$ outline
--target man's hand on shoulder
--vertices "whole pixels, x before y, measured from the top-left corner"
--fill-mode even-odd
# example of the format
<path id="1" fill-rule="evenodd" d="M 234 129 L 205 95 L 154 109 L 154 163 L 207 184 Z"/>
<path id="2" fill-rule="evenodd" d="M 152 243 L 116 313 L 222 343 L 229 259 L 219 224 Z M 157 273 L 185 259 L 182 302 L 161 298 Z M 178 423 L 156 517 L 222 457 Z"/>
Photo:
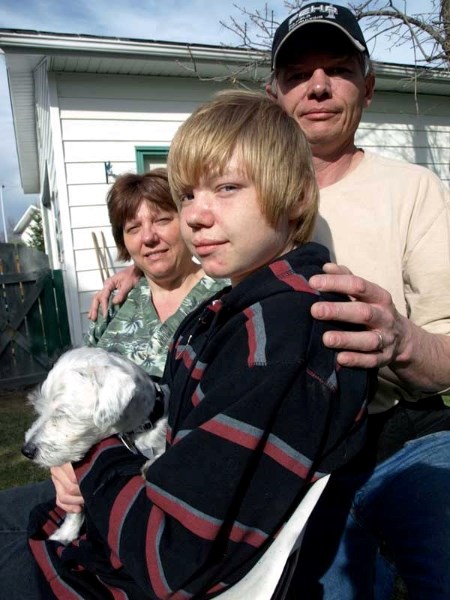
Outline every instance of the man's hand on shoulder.
<path id="1" fill-rule="evenodd" d="M 315 319 L 353 323 L 364 326 L 365 330 L 356 332 L 344 331 L 329 331 L 324 334 L 323 341 L 326 346 L 340 351 L 336 357 L 341 366 L 367 368 L 388 366 L 408 389 L 428 394 L 441 393 L 450 389 L 450 335 L 430 333 L 399 313 L 395 307 L 390 293 L 378 285 L 354 275 L 345 267 L 330 263 L 324 266 L 325 274 L 313 276 L 309 282 L 314 289 L 325 292 L 337 292 L 351 296 L 352 302 L 316 302 L 310 312 Z"/>
<path id="2" fill-rule="evenodd" d="M 104 317 L 107 312 L 109 299 L 112 293 L 117 291 L 112 300 L 112 304 L 121 304 L 126 298 L 131 289 L 136 285 L 142 276 L 142 272 L 133 265 L 131 265 L 105 280 L 102 290 L 96 292 L 92 300 L 88 315 L 88 318 L 93 321 L 97 321 L 99 305 L 100 306 Z"/>
<path id="3" fill-rule="evenodd" d="M 324 267 L 325 274 L 313 276 L 309 282 L 314 289 L 325 292 L 336 292 L 350 296 L 353 302 L 316 302 L 310 311 L 315 319 L 361 324 L 365 327 L 365 331 L 329 331 L 324 334 L 324 344 L 328 347 L 340 350 L 337 359 L 342 366 L 371 368 L 384 366 L 396 360 L 407 340 L 407 320 L 398 313 L 389 292 L 377 285 L 352 274 L 348 268 L 328 262 Z"/>

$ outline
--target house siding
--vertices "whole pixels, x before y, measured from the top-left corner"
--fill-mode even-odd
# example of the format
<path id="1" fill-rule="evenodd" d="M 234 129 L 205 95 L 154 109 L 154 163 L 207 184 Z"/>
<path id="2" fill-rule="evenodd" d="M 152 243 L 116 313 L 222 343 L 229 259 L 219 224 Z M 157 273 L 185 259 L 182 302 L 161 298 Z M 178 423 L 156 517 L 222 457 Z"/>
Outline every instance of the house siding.
<path id="1" fill-rule="evenodd" d="M 43 193 L 43 183 L 47 174 L 49 186 L 54 188 L 55 171 L 54 166 L 51 132 L 50 131 L 47 70 L 45 60 L 36 69 L 34 73 L 34 89 L 36 120 L 36 139 L 39 150 L 38 155 L 38 170 L 40 174 L 40 178 L 41 200 Z M 43 221 L 42 220 L 45 241 L 45 245 L 49 258 L 50 265 L 58 264 L 58 259 L 54 252 L 54 246 L 52 243 L 52 238 L 54 230 L 54 222 L 52 210 L 45 210 L 41 202 L 41 206 Z"/>
<path id="2" fill-rule="evenodd" d="M 81 317 L 75 260 L 72 243 L 70 213 L 67 197 L 67 190 L 61 134 L 61 127 L 57 94 L 55 84 L 55 77 L 53 73 L 48 73 L 46 59 L 38 65 L 34 72 L 35 105 L 36 115 L 37 141 L 39 158 L 39 169 L 43 223 L 47 251 L 51 267 L 61 269 L 64 275 L 64 289 L 72 342 L 76 345 L 80 342 L 82 335 Z M 44 183 L 47 177 L 50 206 L 46 208 L 42 203 L 44 195 Z"/>
<path id="3" fill-rule="evenodd" d="M 113 268 L 121 266 L 115 261 L 116 251 L 110 229 L 105 200 L 109 185 L 106 181 L 105 162 L 110 162 L 115 175 L 136 170 L 136 146 L 168 147 L 177 128 L 197 106 L 226 85 L 211 81 L 202 81 L 192 78 L 54 73 L 55 78 L 68 206 L 70 214 L 70 231 L 65 231 L 64 236 L 70 236 L 72 257 L 81 327 L 72 332 L 74 344 L 80 344 L 88 325 L 87 314 L 93 293 L 102 287 L 102 282 L 92 234 L 96 234 L 98 241 L 105 235 L 109 265 Z M 433 170 L 444 180 L 449 180 L 450 144 L 450 128 L 446 111 L 448 97 L 432 96 L 418 97 L 420 113 L 416 113 L 416 103 L 412 94 L 377 91 L 371 107 L 365 112 L 357 137 L 357 144 L 382 154 L 422 164 Z"/>
<path id="4" fill-rule="evenodd" d="M 432 170 L 445 182 L 450 183 L 450 129 L 449 110 L 450 106 L 448 96 L 419 95 L 416 99 L 412 93 L 397 93 L 376 91 L 373 101 L 369 109 L 365 112 L 356 136 L 357 142 L 360 146 L 380 153 L 391 158 L 401 159 L 424 166 Z"/>

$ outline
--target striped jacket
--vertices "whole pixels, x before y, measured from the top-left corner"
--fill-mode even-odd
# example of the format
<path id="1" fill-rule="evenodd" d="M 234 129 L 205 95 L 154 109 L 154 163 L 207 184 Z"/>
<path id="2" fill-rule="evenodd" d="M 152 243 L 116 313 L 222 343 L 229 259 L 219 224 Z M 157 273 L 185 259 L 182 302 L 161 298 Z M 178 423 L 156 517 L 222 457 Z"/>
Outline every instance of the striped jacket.
<path id="1" fill-rule="evenodd" d="M 210 598 L 241 578 L 260 557 L 314 480 L 346 463 L 362 446 L 365 427 L 365 409 L 372 377 L 366 370 L 338 368 L 334 352 L 324 347 L 320 338 L 330 324 L 311 319 L 310 306 L 323 297 L 309 287 L 307 281 L 329 258 L 324 248 L 312 243 L 290 252 L 237 285 L 218 293 L 184 320 L 172 341 L 164 377 L 171 388 L 167 452 L 149 468 L 146 482 L 138 472 L 143 459 L 132 454 L 113 436 L 94 447 L 76 469 L 87 510 L 86 533 L 67 549 L 45 539 L 58 522 L 57 510 L 42 506 L 35 514 L 30 546 L 54 593 L 59 598 L 177 599 Z"/>

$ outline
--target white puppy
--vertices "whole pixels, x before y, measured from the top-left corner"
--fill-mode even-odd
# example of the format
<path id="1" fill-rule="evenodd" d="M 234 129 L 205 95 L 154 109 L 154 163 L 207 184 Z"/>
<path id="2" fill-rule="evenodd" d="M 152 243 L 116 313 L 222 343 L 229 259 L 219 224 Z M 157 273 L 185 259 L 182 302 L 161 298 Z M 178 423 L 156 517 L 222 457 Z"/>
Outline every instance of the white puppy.
<path id="1" fill-rule="evenodd" d="M 167 421 L 168 387 L 156 385 L 145 372 L 129 359 L 101 349 L 84 347 L 68 351 L 60 357 L 48 375 L 42 386 L 30 394 L 29 398 L 39 416 L 26 433 L 22 453 L 39 465 L 49 468 L 80 460 L 94 444 L 113 434 L 119 434 L 123 442 L 131 451 L 140 452 L 149 458 L 142 470 L 144 474 L 149 465 L 164 452 Z M 82 514 L 68 513 L 63 525 L 49 538 L 67 544 L 77 537 L 84 519 Z M 153 425 L 149 420 L 154 408 L 159 410 L 158 419 Z"/>

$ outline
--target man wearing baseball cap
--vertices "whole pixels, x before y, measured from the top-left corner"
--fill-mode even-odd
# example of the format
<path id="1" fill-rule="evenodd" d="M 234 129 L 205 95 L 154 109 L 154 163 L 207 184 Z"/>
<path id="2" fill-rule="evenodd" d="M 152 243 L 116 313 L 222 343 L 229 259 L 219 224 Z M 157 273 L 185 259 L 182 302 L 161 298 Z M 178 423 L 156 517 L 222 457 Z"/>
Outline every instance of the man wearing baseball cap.
<path id="1" fill-rule="evenodd" d="M 364 36 L 351 10 L 338 5 L 315 2 L 306 5 L 283 21 L 275 33 L 272 50 L 272 77 L 265 90 L 301 125 L 312 148 L 317 179 L 321 190 L 319 219 L 315 238 L 329 247 L 336 263 L 325 266 L 326 275 L 313 277 L 309 283 L 319 291 L 337 291 L 352 295 L 354 303 L 315 303 L 312 312 L 317 319 L 348 321 L 365 325 L 365 332 L 327 332 L 323 343 L 338 350 L 338 360 L 343 366 L 380 367 L 378 392 L 370 407 L 370 434 L 365 454 L 356 466 L 332 480 L 309 525 L 290 598 L 350 599 L 391 598 L 386 588 L 380 589 L 380 546 L 406 582 L 410 599 L 450 599 L 450 409 L 445 406 L 440 394 L 450 388 L 450 196 L 447 188 L 427 169 L 367 152 L 355 145 L 355 135 L 364 110 L 372 102 L 375 80 Z"/>

